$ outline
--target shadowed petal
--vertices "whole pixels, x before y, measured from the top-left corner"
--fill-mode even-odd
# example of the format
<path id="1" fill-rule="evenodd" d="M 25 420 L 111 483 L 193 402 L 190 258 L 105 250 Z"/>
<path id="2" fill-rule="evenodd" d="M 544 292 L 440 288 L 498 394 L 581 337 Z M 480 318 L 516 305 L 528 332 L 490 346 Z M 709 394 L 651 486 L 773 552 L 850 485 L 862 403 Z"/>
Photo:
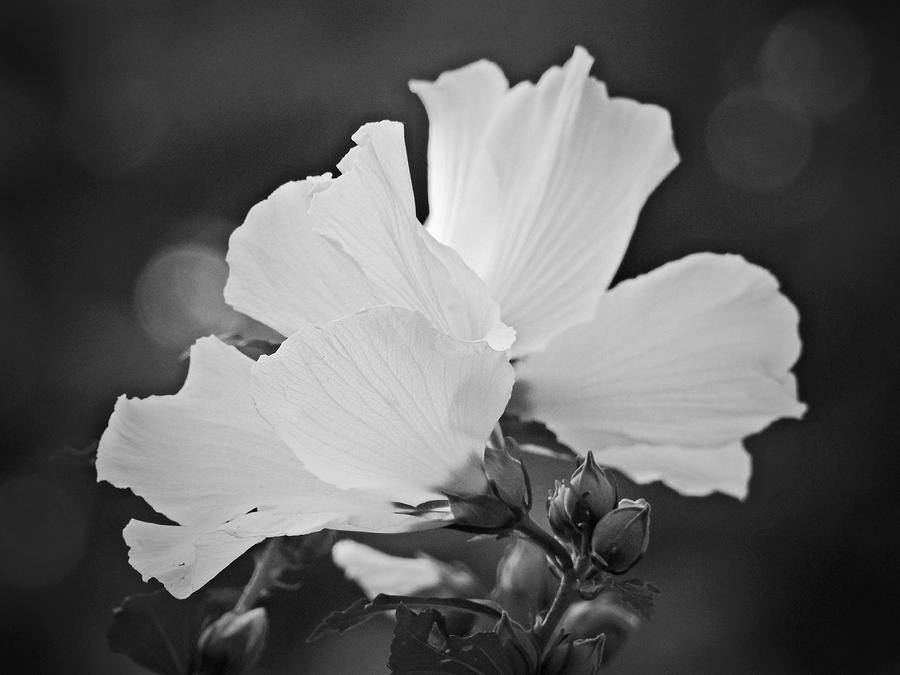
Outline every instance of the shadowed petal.
<path id="1" fill-rule="evenodd" d="M 201 588 L 253 545 L 269 537 L 303 535 L 326 528 L 353 531 L 386 533 L 427 529 L 444 524 L 393 513 L 389 505 L 368 496 L 340 491 L 340 498 L 316 504 L 314 500 L 302 500 L 292 507 L 248 513 L 227 523 L 186 526 L 155 524 L 132 520 L 122 533 L 129 548 L 129 561 L 145 581 L 156 577 L 174 597 L 184 598 Z"/>
<path id="2" fill-rule="evenodd" d="M 719 446 L 735 441 L 760 430 L 779 417 L 799 417 L 806 407 L 797 401 L 795 380 L 789 371 L 800 353 L 796 308 L 779 292 L 776 280 L 768 272 L 735 256 L 696 254 L 668 264 L 644 276 L 621 284 L 601 297 L 594 320 L 558 336 L 543 353 L 531 355 L 518 367 L 519 384 L 511 411 L 545 422 L 563 442 L 579 452 L 607 447 L 640 444 L 695 446 Z"/>
<path id="3" fill-rule="evenodd" d="M 512 350 L 513 357 L 542 349 L 554 334 L 591 318 L 598 299 L 616 272 L 646 198 L 677 163 L 668 113 L 661 108 L 609 97 L 603 84 L 589 77 L 593 59 L 579 47 L 564 67 L 550 68 L 537 84 L 521 83 L 502 95 L 500 74 L 486 64 L 476 64 L 444 75 L 432 85 L 413 84 L 427 108 L 433 128 L 429 149 L 429 172 L 440 171 L 429 185 L 435 236 L 459 252 L 465 261 L 483 278 L 502 311 L 504 321 L 516 327 L 517 341 Z"/>
<path id="4" fill-rule="evenodd" d="M 489 335 L 492 346 L 501 350 L 508 348 L 515 334 L 509 329 L 498 331 L 500 311 L 484 284 L 453 251 L 435 240 L 417 221 L 408 169 L 402 125 L 393 121 L 364 125 L 352 138 L 357 144 L 338 165 L 342 175 L 327 189 L 314 196 L 310 212 L 318 221 L 316 231 L 334 242 L 357 263 L 382 303 L 419 311 L 440 330 L 460 340 L 480 340 Z"/>
<path id="5" fill-rule="evenodd" d="M 423 553 L 419 553 L 414 557 L 400 557 L 387 554 L 365 545 L 345 538 L 335 543 L 331 554 L 336 565 L 343 570 L 347 578 L 357 583 L 370 599 L 379 594 L 400 595 L 414 595 L 434 597 L 474 597 L 480 586 L 468 569 L 459 564 L 453 565 L 445 563 Z"/>
<path id="6" fill-rule="evenodd" d="M 392 495 L 392 499 L 413 505 L 442 497 L 443 493 L 478 494 L 486 487 L 481 464 L 484 446 L 509 397 L 514 373 L 504 354 L 484 344 L 458 341 L 434 329 L 423 315 L 399 308 L 379 307 L 318 327 L 302 330 L 286 340 L 276 354 L 261 358 L 254 367 L 253 397 L 261 414 L 308 468 L 324 480 L 346 488 L 359 488 Z"/>
<path id="7" fill-rule="evenodd" d="M 752 470 L 751 458 L 740 442 L 734 442 L 721 447 L 701 448 L 686 448 L 674 446 L 643 445 L 620 448 L 608 448 L 597 453 L 597 461 L 620 470 L 636 482 L 645 483 L 659 480 L 682 494 L 693 496 L 704 496 L 716 491 L 741 499 L 746 498 Z"/>

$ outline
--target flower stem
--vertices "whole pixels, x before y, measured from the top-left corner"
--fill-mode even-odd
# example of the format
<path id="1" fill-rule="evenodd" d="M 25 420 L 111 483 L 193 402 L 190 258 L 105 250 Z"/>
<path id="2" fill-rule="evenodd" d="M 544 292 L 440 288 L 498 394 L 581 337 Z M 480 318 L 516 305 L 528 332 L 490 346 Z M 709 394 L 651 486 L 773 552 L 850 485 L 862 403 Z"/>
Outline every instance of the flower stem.
<path id="1" fill-rule="evenodd" d="M 535 631 L 535 636 L 541 645 L 547 645 L 554 631 L 565 612 L 577 596 L 577 576 L 574 569 L 570 568 L 564 572 L 555 596 L 549 610 Z"/>
<path id="2" fill-rule="evenodd" d="M 273 580 L 277 569 L 284 562 L 280 551 L 281 543 L 281 538 L 273 538 L 268 540 L 263 551 L 256 561 L 253 573 L 235 605 L 233 611 L 238 614 L 243 614 L 252 608 L 260 596 L 268 587 Z"/>
<path id="3" fill-rule="evenodd" d="M 562 573 L 559 586 L 549 609 L 535 631 L 535 636 L 541 645 L 546 645 L 556 627 L 571 603 L 577 596 L 577 583 L 578 577 L 570 553 L 553 536 L 526 517 L 514 528 L 521 534 L 543 549 L 556 564 Z"/>
<path id="4" fill-rule="evenodd" d="M 573 569 L 573 563 L 571 557 L 568 552 L 556 539 L 526 516 L 513 528 L 518 532 L 543 549 L 554 561 L 563 573 Z"/>

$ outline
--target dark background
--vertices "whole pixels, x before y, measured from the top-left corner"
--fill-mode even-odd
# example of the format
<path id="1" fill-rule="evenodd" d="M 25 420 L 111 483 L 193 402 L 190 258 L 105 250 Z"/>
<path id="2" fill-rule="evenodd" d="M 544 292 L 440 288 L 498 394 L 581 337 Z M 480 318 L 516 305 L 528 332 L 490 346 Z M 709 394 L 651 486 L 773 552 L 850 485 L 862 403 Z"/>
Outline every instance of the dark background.
<path id="1" fill-rule="evenodd" d="M 332 169 L 361 123 L 386 118 L 404 121 L 420 215 L 426 216 L 425 174 L 426 116 L 405 84 L 485 56 L 500 63 L 512 82 L 535 78 L 582 43 L 598 59 L 593 72 L 615 93 L 669 108 L 682 163 L 649 201 L 623 265 L 622 279 L 694 251 L 737 252 L 773 271 L 801 312 L 804 351 L 796 371 L 809 412 L 804 422 L 781 422 L 748 442 L 756 467 L 748 500 L 683 498 L 658 485 L 626 488 L 627 496 L 645 495 L 654 505 L 653 541 L 639 572 L 663 588 L 657 615 L 619 660 L 615 672 L 722 673 L 899 672 L 898 630 L 897 349 L 897 67 L 890 46 L 898 28 L 896 5 L 810 4 L 787 2 L 621 0 L 605 2 L 179 2 L 175 0 L 48 0 L 5 4 L 0 12 L 0 422 L 4 447 L 0 459 L 0 657 L 29 673 L 139 673 L 104 644 L 112 605 L 144 586 L 128 564 L 120 530 L 129 517 L 152 517 L 131 494 L 96 484 L 90 463 L 60 449 L 86 446 L 101 433 L 117 394 L 174 393 L 185 373 L 180 354 L 196 336 L 233 326 L 236 319 L 220 301 L 227 237 L 251 206 L 283 182 Z M 301 641 L 325 611 L 359 594 L 329 563 L 312 572 L 304 590 L 272 599 L 272 649 L 262 663 L 266 672 L 381 673 L 390 627 L 387 622 L 306 648 Z M 384 547 L 397 553 L 428 545 L 434 554 L 453 555 L 464 535 L 442 532 L 429 538 L 385 539 Z M 501 546 L 488 542 L 466 546 L 466 559 L 489 578 Z M 559 464 L 541 459 L 537 473 L 543 481 L 565 472 Z M 240 582 L 250 571 L 245 559 L 225 574 Z"/>

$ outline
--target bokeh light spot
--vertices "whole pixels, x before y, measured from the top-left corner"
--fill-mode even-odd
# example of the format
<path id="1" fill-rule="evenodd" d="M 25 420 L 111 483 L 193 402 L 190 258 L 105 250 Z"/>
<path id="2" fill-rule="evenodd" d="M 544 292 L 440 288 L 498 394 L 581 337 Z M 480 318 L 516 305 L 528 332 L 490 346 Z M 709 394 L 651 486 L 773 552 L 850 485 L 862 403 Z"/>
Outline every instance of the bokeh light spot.
<path id="1" fill-rule="evenodd" d="M 136 285 L 134 299 L 135 309 L 142 327 L 153 340 L 167 347 L 184 348 L 200 336 L 231 331 L 239 324 L 240 316 L 225 303 L 222 292 L 228 275 L 228 268 L 221 253 L 211 248 L 193 243 L 162 249 L 144 266 Z"/>
<path id="2" fill-rule="evenodd" d="M 13 586 L 26 587 L 50 586 L 62 580 L 80 561 L 85 551 L 86 521 L 84 510 L 72 497 L 54 483 L 38 476 L 15 477 L 0 486 L 0 581 Z"/>
<path id="3" fill-rule="evenodd" d="M 763 90 L 771 97 L 791 102 L 821 116 L 833 116 L 844 110 L 861 96 L 871 79 L 871 67 L 864 35 L 849 17 L 832 10 L 816 9 L 804 9 L 790 14 L 773 29 L 761 51 L 759 59 L 760 73 Z"/>
<path id="4" fill-rule="evenodd" d="M 812 128 L 809 119 L 799 110 L 783 102 L 774 100 L 754 90 L 741 90 L 728 95 L 712 112 L 707 122 L 706 133 L 706 148 L 713 166 L 723 179 L 748 189 L 763 192 L 777 190 L 788 185 L 802 172 L 808 161 L 812 148 Z"/>

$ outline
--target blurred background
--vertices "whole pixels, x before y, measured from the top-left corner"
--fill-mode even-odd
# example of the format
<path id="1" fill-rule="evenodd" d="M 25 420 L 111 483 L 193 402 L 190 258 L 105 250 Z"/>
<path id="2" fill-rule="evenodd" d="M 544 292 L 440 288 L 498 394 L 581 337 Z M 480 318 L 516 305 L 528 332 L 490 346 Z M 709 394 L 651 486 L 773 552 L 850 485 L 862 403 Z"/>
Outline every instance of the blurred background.
<path id="1" fill-rule="evenodd" d="M 619 277 L 627 278 L 694 251 L 736 252 L 773 271 L 801 312 L 804 352 L 796 371 L 809 412 L 804 422 L 780 422 L 748 442 L 756 466 L 748 500 L 681 498 L 664 487 L 624 485 L 625 496 L 649 498 L 655 508 L 651 550 L 636 571 L 662 588 L 657 614 L 610 670 L 625 673 L 900 673 L 895 634 L 900 623 L 897 385 L 898 134 L 897 62 L 892 48 L 900 16 L 897 4 L 726 0 L 623 0 L 567 2 L 340 2 L 124 0 L 37 0 L 4 3 L 0 23 L 0 335 L 0 607 L 0 646 L 4 661 L 27 673 L 142 673 L 106 647 L 111 606 L 145 586 L 129 566 L 120 530 L 130 517 L 154 517 L 131 493 L 96 484 L 89 458 L 76 452 L 99 437 L 118 394 L 174 393 L 185 375 L 182 353 L 197 336 L 235 328 L 241 320 L 221 301 L 227 238 L 251 207 L 284 181 L 332 170 L 360 123 L 387 118 L 404 121 L 420 216 L 426 217 L 426 115 L 405 84 L 484 57 L 499 62 L 512 82 L 535 78 L 583 44 L 597 59 L 593 72 L 616 94 L 669 108 L 682 163 L 647 203 Z M 271 600 L 272 648 L 262 661 L 263 672 L 383 673 L 391 624 L 374 622 L 357 632 L 305 646 L 302 639 L 325 613 L 361 593 L 328 563 L 311 572 L 304 589 Z M 423 548 L 440 557 L 457 554 L 465 535 L 446 533 L 384 540 L 382 548 L 400 554 Z M 465 547 L 464 559 L 490 580 L 501 544 L 483 541 Z M 539 460 L 536 473 L 543 483 L 568 471 L 559 461 Z M 222 575 L 241 584 L 251 570 L 245 558 Z"/>

